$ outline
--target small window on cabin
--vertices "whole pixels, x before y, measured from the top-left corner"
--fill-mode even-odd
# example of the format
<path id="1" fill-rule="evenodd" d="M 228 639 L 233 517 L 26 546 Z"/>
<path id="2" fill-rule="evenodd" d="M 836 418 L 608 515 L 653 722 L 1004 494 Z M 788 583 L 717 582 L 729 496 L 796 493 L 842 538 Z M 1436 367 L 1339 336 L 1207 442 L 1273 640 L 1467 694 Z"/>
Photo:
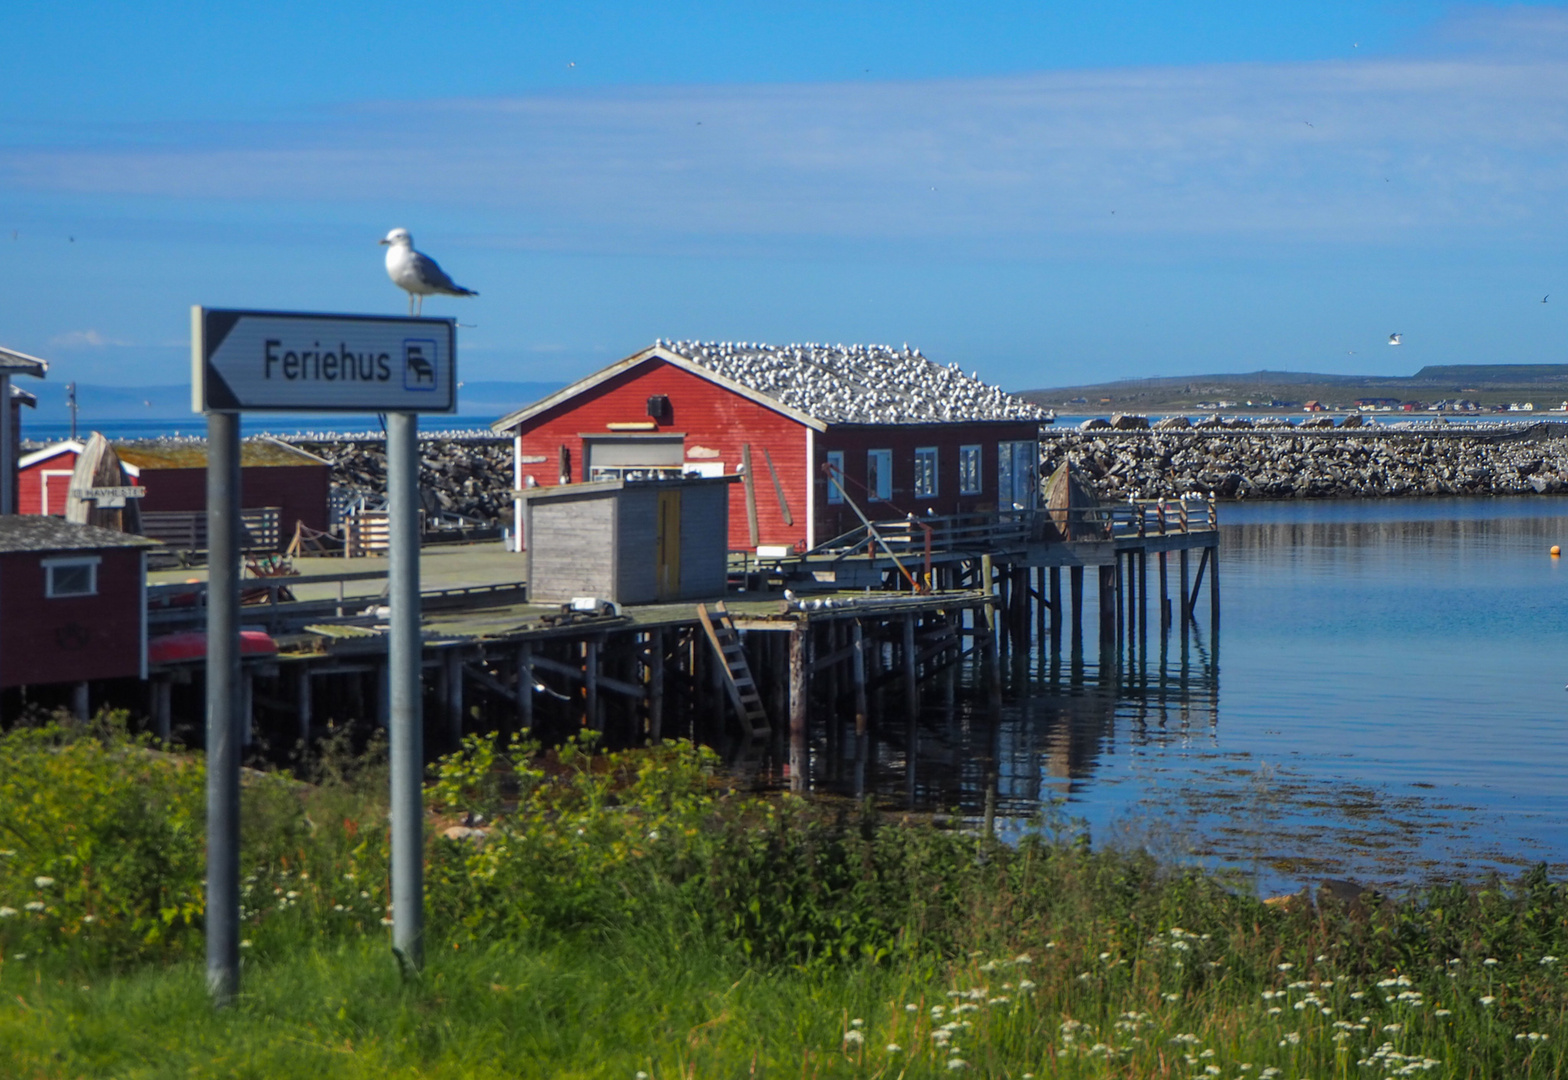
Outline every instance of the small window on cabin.
<path id="1" fill-rule="evenodd" d="M 923 447 L 915 449 L 914 462 L 914 496 L 919 497 L 935 497 L 938 493 L 938 447 Z"/>
<path id="2" fill-rule="evenodd" d="M 980 445 L 967 445 L 959 447 L 959 471 L 960 495 L 980 495 L 983 490 L 982 465 L 982 449 Z"/>
<path id="3" fill-rule="evenodd" d="M 890 501 L 892 492 L 892 449 L 875 449 L 868 451 L 867 470 L 867 491 L 871 498 L 883 501 Z"/>
<path id="4" fill-rule="evenodd" d="M 840 451 L 829 451 L 826 455 L 826 462 L 832 477 L 828 482 L 827 499 L 828 504 L 842 504 L 844 500 L 843 492 L 840 486 L 845 482 L 844 463 L 844 453 Z"/>
<path id="5" fill-rule="evenodd" d="M 46 559 L 43 564 L 46 575 L 46 598 L 59 598 L 96 595 L 98 558 Z"/>

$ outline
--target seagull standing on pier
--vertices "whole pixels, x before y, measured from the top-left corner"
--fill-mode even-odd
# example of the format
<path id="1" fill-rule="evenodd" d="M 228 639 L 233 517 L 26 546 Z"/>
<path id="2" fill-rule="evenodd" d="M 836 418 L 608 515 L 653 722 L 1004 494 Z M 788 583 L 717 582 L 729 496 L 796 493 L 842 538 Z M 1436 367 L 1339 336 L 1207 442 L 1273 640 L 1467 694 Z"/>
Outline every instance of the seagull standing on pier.
<path id="1" fill-rule="evenodd" d="M 409 294 L 410 315 L 421 314 L 423 296 L 435 294 L 458 296 L 478 296 L 477 292 L 458 285 L 446 274 L 434 260 L 414 249 L 411 234 L 405 228 L 393 228 L 380 243 L 389 247 L 385 261 L 386 270 L 393 283 Z"/>

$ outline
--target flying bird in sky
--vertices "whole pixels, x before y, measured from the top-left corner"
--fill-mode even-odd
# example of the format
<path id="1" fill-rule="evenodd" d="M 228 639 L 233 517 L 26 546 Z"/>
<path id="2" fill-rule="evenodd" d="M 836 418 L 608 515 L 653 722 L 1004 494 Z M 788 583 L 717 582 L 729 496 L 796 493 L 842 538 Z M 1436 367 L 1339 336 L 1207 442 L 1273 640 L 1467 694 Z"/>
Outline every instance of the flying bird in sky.
<path id="1" fill-rule="evenodd" d="M 1387 344 L 1391 346 L 1398 346 L 1402 344 L 1402 334 L 1398 333 L 1390 333 Z"/>
<path id="2" fill-rule="evenodd" d="M 425 296 L 436 294 L 458 296 L 478 296 L 477 292 L 458 285 L 446 274 L 434 260 L 414 249 L 411 234 L 405 228 L 393 228 L 380 243 L 389 247 L 385 260 L 386 271 L 393 283 L 409 293 L 410 315 L 422 313 L 422 301 Z"/>

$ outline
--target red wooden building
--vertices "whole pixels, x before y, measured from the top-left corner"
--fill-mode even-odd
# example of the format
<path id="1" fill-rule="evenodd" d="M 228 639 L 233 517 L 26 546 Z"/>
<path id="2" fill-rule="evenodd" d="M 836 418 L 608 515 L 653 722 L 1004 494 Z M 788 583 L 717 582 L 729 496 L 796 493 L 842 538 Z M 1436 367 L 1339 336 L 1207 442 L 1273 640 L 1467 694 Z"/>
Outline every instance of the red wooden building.
<path id="1" fill-rule="evenodd" d="M 146 583 L 145 551 L 156 542 L 137 536 L 40 515 L 0 515 L 0 688 L 146 676 Z"/>
<path id="2" fill-rule="evenodd" d="M 296 520 L 317 531 L 328 528 L 331 467 L 328 461 L 279 440 L 264 437 L 246 440 L 241 444 L 242 502 L 244 508 L 278 507 L 280 531 L 285 542 L 293 535 Z M 118 442 L 114 447 L 127 474 L 147 491 L 138 508 L 144 513 L 176 512 L 197 513 L 205 512 L 207 448 L 204 441 Z M 72 472 L 84 444 L 67 440 L 33 452 L 20 459 L 19 508 L 22 514 L 64 514 Z"/>
<path id="3" fill-rule="evenodd" d="M 939 365 L 906 347 L 660 342 L 495 422 L 493 429 L 512 435 L 518 488 L 614 478 L 735 474 L 750 466 L 750 482 L 731 501 L 729 544 L 735 550 L 769 546 L 809 548 L 853 528 L 859 520 L 823 468 L 835 470 L 848 496 L 874 520 L 1035 506 L 1038 495 L 1038 433 L 1047 412 L 953 367 Z"/>

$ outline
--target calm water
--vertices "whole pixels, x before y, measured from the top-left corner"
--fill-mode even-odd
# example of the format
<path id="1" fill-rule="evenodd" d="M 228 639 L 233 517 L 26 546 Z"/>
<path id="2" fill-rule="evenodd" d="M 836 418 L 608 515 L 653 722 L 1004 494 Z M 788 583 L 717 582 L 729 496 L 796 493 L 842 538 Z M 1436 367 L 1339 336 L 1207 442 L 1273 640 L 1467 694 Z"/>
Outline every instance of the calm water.
<path id="1" fill-rule="evenodd" d="M 1013 656 L 1000 724 L 991 723 L 963 673 L 949 712 L 940 683 L 927 690 L 913 771 L 904 752 L 909 733 L 891 719 L 880 733 L 875 784 L 885 799 L 981 810 L 988 758 L 997 762 L 1000 815 L 1013 829 L 1055 799 L 1060 813 L 1086 823 L 1095 841 L 1143 844 L 1169 857 L 1195 859 L 1251 874 L 1265 893 L 1326 875 L 1388 885 L 1479 876 L 1547 861 L 1559 875 L 1568 868 L 1568 568 L 1547 553 L 1554 543 L 1568 547 L 1568 500 L 1498 499 L 1296 503 L 1226 506 L 1222 513 L 1222 625 L 1217 643 L 1208 631 L 1206 594 L 1199 606 L 1202 631 L 1187 642 L 1150 627 L 1147 648 L 1116 665 L 1097 662 L 1093 617 L 1085 623 L 1087 656 Z"/>

